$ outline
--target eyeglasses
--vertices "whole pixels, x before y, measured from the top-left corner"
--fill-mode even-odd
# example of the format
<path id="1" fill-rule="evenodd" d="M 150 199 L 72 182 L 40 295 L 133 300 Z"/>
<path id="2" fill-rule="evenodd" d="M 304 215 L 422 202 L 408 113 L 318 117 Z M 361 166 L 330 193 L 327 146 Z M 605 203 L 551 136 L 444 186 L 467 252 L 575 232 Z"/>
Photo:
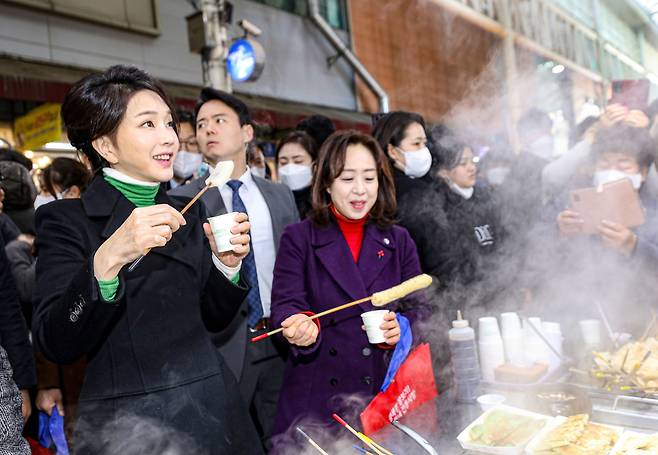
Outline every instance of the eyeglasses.
<path id="1" fill-rule="evenodd" d="M 190 147 L 194 148 L 198 147 L 198 143 L 196 139 L 191 139 L 187 140 L 179 140 L 180 145 L 181 149 L 186 149 Z"/>

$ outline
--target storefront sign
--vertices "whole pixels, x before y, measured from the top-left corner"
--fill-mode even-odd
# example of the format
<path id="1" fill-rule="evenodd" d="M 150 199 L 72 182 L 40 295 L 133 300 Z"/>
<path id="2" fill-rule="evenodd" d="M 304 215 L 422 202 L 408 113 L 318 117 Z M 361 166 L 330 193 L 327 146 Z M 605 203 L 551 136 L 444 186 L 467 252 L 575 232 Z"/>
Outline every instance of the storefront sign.
<path id="1" fill-rule="evenodd" d="M 233 80 L 238 82 L 253 81 L 257 80 L 263 70 L 265 61 L 265 52 L 262 46 L 256 41 L 250 38 L 244 38 L 236 41 L 230 46 L 227 61 L 227 68 L 230 75 Z"/>
<path id="2" fill-rule="evenodd" d="M 14 123 L 14 132 L 20 148 L 24 150 L 29 149 L 37 149 L 43 147 L 46 143 L 60 140 L 62 128 L 60 113 L 60 104 L 54 103 L 47 103 L 34 109 L 27 114 L 17 118 Z"/>

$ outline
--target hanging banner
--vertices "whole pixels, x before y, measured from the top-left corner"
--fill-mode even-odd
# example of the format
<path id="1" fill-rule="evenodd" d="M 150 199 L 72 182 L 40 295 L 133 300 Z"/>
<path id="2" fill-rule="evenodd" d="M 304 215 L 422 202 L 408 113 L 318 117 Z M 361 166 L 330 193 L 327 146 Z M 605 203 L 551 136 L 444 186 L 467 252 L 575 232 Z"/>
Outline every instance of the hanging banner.
<path id="1" fill-rule="evenodd" d="M 46 103 L 34 109 L 27 114 L 17 118 L 14 123 L 14 132 L 20 149 L 25 150 L 42 148 L 47 142 L 55 142 L 61 139 L 62 126 L 60 112 L 61 105 L 56 103 Z"/>

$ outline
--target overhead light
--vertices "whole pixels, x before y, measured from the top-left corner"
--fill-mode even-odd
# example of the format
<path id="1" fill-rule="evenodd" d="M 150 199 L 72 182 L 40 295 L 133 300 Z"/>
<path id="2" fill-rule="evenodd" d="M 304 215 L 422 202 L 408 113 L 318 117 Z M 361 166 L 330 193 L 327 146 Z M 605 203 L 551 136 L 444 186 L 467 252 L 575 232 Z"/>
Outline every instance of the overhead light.
<path id="1" fill-rule="evenodd" d="M 37 161 L 38 167 L 40 168 L 44 168 L 48 166 L 51 162 L 52 160 L 47 156 L 41 156 Z"/>
<path id="2" fill-rule="evenodd" d="M 26 150 L 24 153 L 25 157 L 28 157 L 26 158 L 30 159 L 34 158 L 34 152 L 30 150 Z"/>
<path id="3" fill-rule="evenodd" d="M 72 151 L 77 150 L 70 143 L 66 142 L 49 142 L 45 144 L 44 148 L 50 150 L 70 150 Z"/>
<path id="4" fill-rule="evenodd" d="M 560 64 L 556 64 L 551 70 L 553 74 L 558 74 L 562 73 L 565 69 L 564 65 Z"/>

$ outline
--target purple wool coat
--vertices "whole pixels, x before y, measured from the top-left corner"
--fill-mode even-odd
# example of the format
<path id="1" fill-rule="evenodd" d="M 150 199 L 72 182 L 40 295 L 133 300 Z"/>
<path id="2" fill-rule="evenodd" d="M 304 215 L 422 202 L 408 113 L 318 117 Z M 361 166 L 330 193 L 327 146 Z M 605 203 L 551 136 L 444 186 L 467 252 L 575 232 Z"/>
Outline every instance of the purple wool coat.
<path id="1" fill-rule="evenodd" d="M 289 316 L 306 311 L 317 313 L 391 287 L 422 273 L 415 244 L 406 230 L 398 225 L 382 230 L 372 224 L 366 224 L 358 264 L 354 259 L 338 225 L 333 223 L 323 228 L 315 227 L 309 219 L 287 227 L 282 236 L 274 270 L 271 313 L 273 326 L 277 327 Z M 368 302 L 321 318 L 321 329 L 317 340 L 313 345 L 303 348 L 292 346 L 287 364 L 274 427 L 274 434 L 284 433 L 297 420 L 310 418 L 320 424 L 333 425 L 331 417 L 333 412 L 353 420 L 380 389 L 392 351 L 370 344 L 362 327 L 361 313 L 377 308 Z M 385 308 L 401 313 L 410 320 L 413 332 L 414 322 L 428 317 L 430 313 L 422 291 L 390 304 Z M 354 396 L 363 398 L 358 405 L 354 406 Z"/>

